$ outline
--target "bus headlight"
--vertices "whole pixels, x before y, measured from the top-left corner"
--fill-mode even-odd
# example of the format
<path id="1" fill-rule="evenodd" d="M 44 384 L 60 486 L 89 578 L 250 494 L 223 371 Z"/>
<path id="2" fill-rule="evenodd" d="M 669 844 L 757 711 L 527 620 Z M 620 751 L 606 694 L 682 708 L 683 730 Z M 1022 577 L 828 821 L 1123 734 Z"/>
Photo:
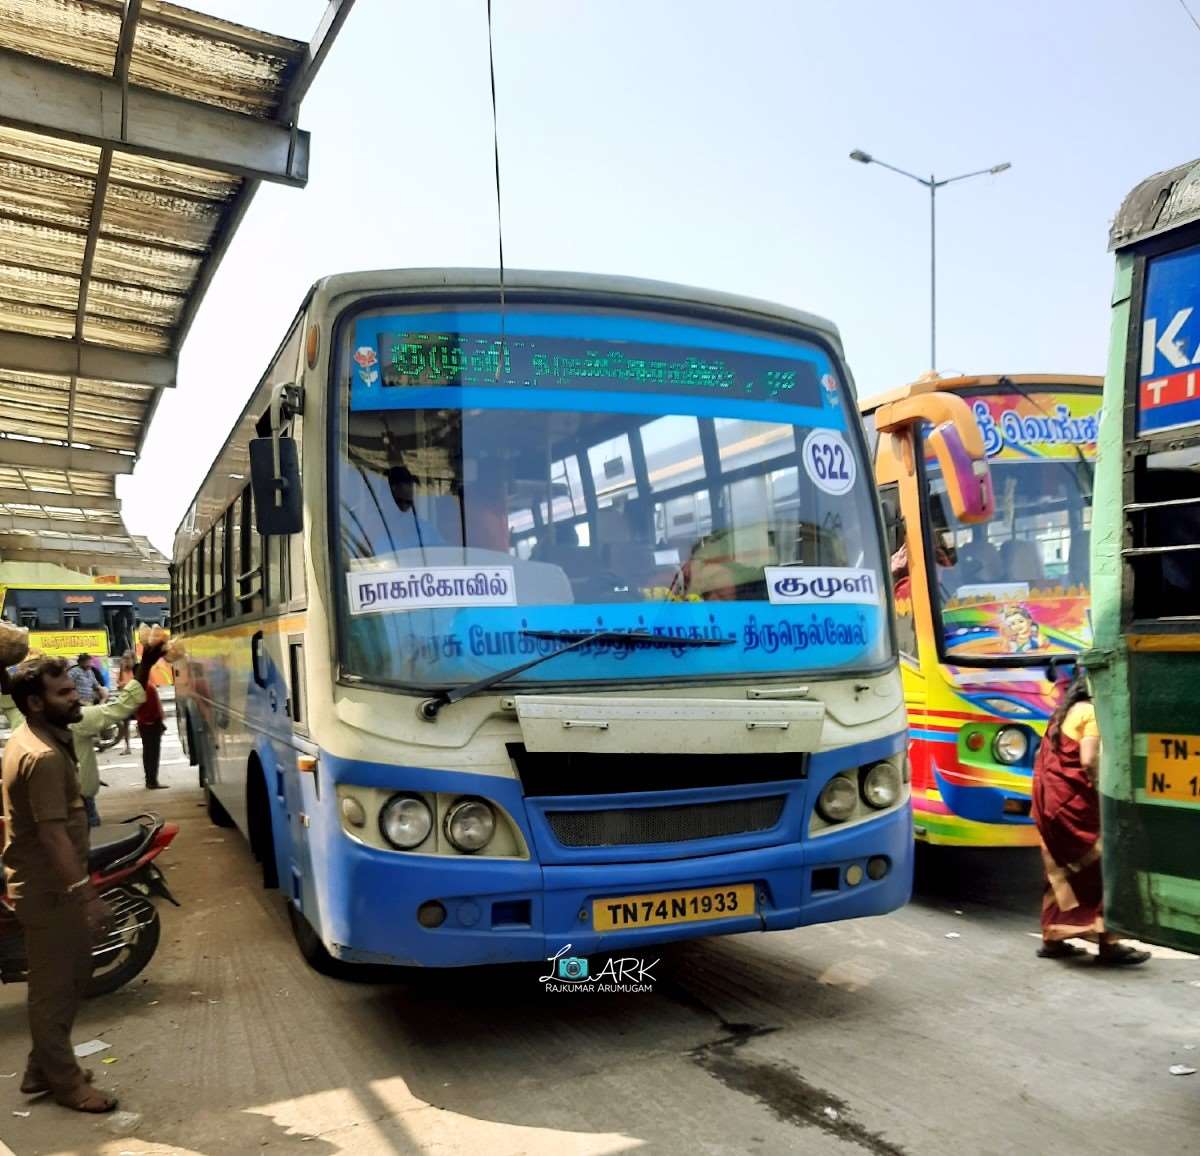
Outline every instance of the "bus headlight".
<path id="1" fill-rule="evenodd" d="M 414 795 L 398 794 L 392 796 L 381 809 L 379 821 L 380 831 L 387 842 L 398 849 L 407 850 L 417 847 L 427 839 L 432 829 L 433 819 L 430 809 L 423 799 Z"/>
<path id="2" fill-rule="evenodd" d="M 844 775 L 834 775 L 821 791 L 816 802 L 816 810 L 827 821 L 836 823 L 844 821 L 852 815 L 857 805 L 858 793 L 854 782 Z"/>
<path id="3" fill-rule="evenodd" d="M 496 829 L 495 813 L 487 802 L 477 799 L 460 799 L 451 806 L 445 817 L 445 833 L 451 844 L 460 851 L 470 854 L 483 849 L 492 839 Z"/>
<path id="4" fill-rule="evenodd" d="M 997 761 L 1009 765 L 1021 762 L 1026 756 L 1029 746 L 1027 734 L 1022 728 L 1010 726 L 1003 726 L 997 732 L 993 741 L 993 752 Z"/>
<path id="5" fill-rule="evenodd" d="M 901 791 L 900 773 L 896 766 L 889 762 L 881 762 L 867 769 L 862 779 L 862 797 L 871 807 L 882 810 L 893 806 L 899 798 Z"/>

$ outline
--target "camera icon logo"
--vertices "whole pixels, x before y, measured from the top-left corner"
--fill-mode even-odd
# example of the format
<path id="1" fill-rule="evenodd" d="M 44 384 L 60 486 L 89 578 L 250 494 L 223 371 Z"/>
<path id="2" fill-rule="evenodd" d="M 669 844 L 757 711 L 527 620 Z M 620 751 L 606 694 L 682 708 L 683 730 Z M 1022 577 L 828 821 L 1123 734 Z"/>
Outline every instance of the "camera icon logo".
<path id="1" fill-rule="evenodd" d="M 557 959 L 557 977 L 562 980 L 575 981 L 587 980 L 589 974 L 588 961 L 579 957 L 565 956 Z"/>

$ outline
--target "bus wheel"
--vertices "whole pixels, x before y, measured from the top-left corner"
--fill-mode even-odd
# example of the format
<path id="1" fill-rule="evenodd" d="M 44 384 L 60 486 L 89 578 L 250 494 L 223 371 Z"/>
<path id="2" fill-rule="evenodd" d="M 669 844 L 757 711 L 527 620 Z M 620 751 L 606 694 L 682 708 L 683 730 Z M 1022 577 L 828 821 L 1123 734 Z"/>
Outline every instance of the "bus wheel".
<path id="1" fill-rule="evenodd" d="M 359 969 L 355 965 L 346 963 L 335 958 L 328 951 L 306 917 L 299 911 L 294 902 L 287 900 L 286 905 L 291 929 L 300 953 L 309 966 L 320 974 L 338 979 L 347 980 L 358 978 Z"/>
<path id="2" fill-rule="evenodd" d="M 275 889 L 279 886 L 272 827 L 270 803 L 263 771 L 255 757 L 248 768 L 247 803 L 248 830 L 251 849 L 262 868 L 263 885 L 265 889 Z"/>
<path id="3" fill-rule="evenodd" d="M 228 812 L 216 797 L 205 778 L 204 787 L 207 814 L 210 820 L 215 826 L 223 828 L 231 828 L 236 824 Z"/>

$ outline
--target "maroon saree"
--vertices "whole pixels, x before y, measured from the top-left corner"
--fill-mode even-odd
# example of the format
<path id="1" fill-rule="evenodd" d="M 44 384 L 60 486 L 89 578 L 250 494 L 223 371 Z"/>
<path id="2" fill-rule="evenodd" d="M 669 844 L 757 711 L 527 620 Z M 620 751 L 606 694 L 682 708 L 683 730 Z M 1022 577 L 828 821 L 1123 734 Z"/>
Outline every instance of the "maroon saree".
<path id="1" fill-rule="evenodd" d="M 1083 938 L 1095 941 L 1103 931 L 1099 804 L 1098 793 L 1081 761 L 1079 744 L 1056 727 L 1047 732 L 1039 748 L 1032 781 L 1032 816 L 1039 832 L 1046 880 L 1041 919 L 1044 940 L 1050 941 Z"/>

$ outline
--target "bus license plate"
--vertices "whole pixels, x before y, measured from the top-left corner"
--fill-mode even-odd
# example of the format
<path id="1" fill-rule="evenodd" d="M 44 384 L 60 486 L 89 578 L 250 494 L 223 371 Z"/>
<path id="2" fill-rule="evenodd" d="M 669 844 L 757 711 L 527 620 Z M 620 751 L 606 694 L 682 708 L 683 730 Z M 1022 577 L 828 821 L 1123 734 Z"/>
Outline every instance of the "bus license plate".
<path id="1" fill-rule="evenodd" d="M 1147 751 L 1144 789 L 1147 798 L 1182 803 L 1200 804 L 1200 736 L 1192 734 L 1165 734 L 1153 733 L 1146 735 Z"/>
<path id="2" fill-rule="evenodd" d="M 755 886 L 749 882 L 719 887 L 598 899 L 593 901 L 593 929 L 600 932 L 740 917 L 755 913 Z"/>

